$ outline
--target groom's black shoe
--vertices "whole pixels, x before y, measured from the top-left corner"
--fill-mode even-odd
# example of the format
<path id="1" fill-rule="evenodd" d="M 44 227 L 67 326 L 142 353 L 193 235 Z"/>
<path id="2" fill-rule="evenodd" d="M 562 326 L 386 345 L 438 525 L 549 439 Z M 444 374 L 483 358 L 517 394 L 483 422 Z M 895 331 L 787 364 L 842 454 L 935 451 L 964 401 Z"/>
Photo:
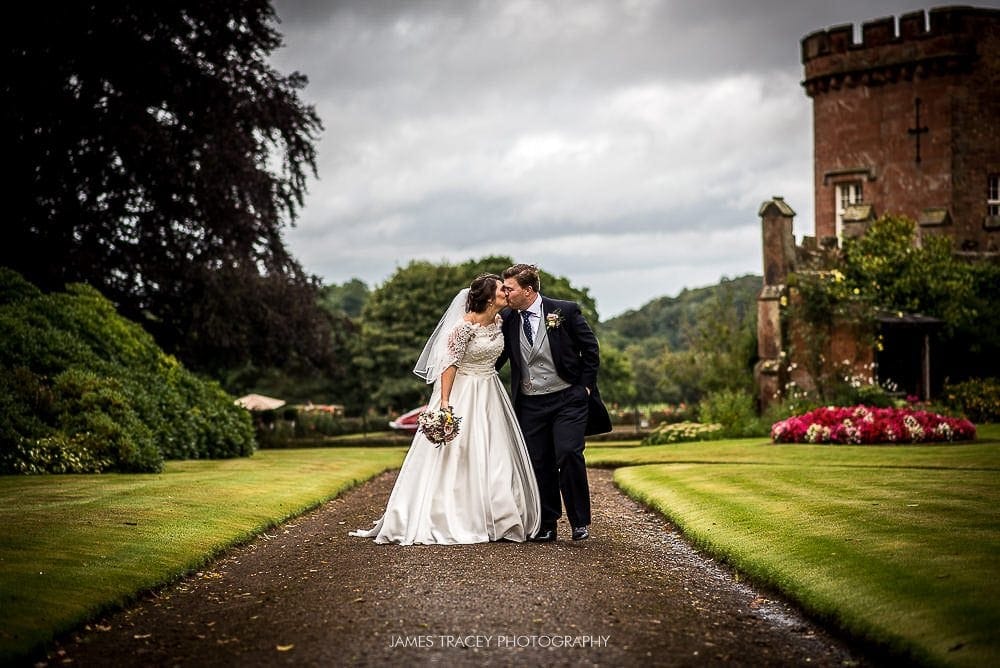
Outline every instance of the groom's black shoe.
<path id="1" fill-rule="evenodd" d="M 588 539 L 589 537 L 589 530 L 587 526 L 583 526 L 581 527 L 574 527 L 572 530 L 572 540 L 576 541 Z"/>
<path id="2" fill-rule="evenodd" d="M 552 528 L 550 529 L 542 529 L 528 540 L 532 542 L 542 543 L 547 542 L 552 542 L 556 540 L 556 530 Z"/>

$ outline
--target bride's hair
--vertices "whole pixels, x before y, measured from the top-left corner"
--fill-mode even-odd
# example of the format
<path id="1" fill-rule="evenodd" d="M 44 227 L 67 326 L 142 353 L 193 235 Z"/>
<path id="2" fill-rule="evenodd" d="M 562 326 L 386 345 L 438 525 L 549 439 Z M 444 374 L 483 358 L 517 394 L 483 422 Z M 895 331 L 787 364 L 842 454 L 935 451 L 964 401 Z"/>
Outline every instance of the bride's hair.
<path id="1" fill-rule="evenodd" d="M 488 303 L 495 298 L 497 287 L 497 281 L 501 280 L 497 274 L 486 273 L 478 276 L 473 280 L 470 286 L 466 302 L 466 312 L 482 313 L 486 308 Z"/>

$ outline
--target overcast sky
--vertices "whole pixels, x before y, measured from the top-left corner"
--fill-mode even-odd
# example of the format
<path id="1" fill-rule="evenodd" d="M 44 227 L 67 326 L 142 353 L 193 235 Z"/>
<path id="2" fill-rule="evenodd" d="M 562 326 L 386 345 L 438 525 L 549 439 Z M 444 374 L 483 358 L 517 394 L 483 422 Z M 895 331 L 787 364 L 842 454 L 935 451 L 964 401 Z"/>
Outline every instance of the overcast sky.
<path id="1" fill-rule="evenodd" d="M 297 225 L 285 233 L 289 247 L 307 270 L 334 284 L 358 277 L 374 288 L 413 259 L 456 262 L 498 253 L 538 265 L 592 292 L 603 320 L 662 296 L 762 270 L 758 207 L 773 195 L 783 195 L 796 212 L 795 235 L 811 234 L 813 223 L 811 105 L 801 86 L 800 39 L 815 30 L 947 4 L 921 5 L 912 0 L 359 0 L 349 1 L 275 0 L 286 46 L 274 53 L 273 64 L 282 72 L 300 71 L 310 79 L 301 97 L 315 106 L 326 128 L 319 144 L 318 172 Z"/>

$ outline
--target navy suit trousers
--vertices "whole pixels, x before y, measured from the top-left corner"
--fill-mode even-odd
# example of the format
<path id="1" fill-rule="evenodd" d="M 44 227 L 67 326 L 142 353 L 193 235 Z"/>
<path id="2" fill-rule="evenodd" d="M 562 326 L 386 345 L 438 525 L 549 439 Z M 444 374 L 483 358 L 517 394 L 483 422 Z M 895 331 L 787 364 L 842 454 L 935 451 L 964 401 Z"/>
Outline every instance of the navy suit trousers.
<path id="1" fill-rule="evenodd" d="M 561 512 L 560 493 L 566 508 L 567 517 L 573 527 L 588 526 L 591 522 L 590 494 L 584 455 L 585 437 L 588 415 L 588 394 L 583 386 L 572 386 L 561 391 L 542 395 L 518 394 L 515 407 L 539 486 L 542 530 L 555 527 Z"/>

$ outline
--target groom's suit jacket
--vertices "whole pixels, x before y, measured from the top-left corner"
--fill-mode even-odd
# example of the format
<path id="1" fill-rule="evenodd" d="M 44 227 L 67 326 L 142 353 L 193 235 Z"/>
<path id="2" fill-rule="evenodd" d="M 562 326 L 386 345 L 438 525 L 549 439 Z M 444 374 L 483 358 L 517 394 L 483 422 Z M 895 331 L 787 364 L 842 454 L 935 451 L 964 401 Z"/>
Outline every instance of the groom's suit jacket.
<path id="1" fill-rule="evenodd" d="M 556 370 L 560 378 L 571 385 L 582 385 L 590 389 L 587 435 L 609 432 L 612 428 L 609 414 L 601 399 L 597 383 L 597 377 L 600 361 L 598 341 L 576 302 L 552 299 L 542 296 L 542 318 L 538 328 L 540 334 L 545 329 Z M 497 363 L 498 370 L 509 359 L 511 367 L 512 400 L 516 401 L 521 389 L 524 362 L 520 350 L 521 315 L 518 310 L 508 309 L 503 316 L 504 351 Z M 558 318 L 558 324 L 548 327 L 548 318 L 551 314 Z"/>

